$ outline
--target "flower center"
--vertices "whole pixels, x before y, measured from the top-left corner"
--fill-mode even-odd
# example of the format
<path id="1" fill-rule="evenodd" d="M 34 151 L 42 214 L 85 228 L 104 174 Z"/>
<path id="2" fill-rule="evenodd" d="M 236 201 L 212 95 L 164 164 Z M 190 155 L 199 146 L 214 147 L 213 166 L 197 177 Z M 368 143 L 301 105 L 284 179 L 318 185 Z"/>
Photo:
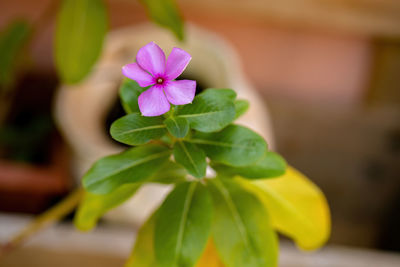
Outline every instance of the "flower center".
<path id="1" fill-rule="evenodd" d="M 157 84 L 162 84 L 164 82 L 163 78 L 158 78 L 157 80 Z"/>

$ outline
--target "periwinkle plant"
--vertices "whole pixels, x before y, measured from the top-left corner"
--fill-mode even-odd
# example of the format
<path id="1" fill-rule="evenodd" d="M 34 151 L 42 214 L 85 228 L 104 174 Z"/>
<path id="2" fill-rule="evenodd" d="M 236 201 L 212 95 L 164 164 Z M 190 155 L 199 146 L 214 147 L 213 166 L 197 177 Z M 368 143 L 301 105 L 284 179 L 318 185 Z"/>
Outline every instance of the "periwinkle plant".
<path id="1" fill-rule="evenodd" d="M 230 89 L 208 89 L 194 97 L 195 81 L 174 81 L 183 71 L 190 60 L 190 55 L 181 49 L 174 48 L 167 61 L 161 49 L 152 42 L 139 51 L 136 63 L 124 65 L 123 74 L 137 81 L 125 79 L 120 89 L 121 101 L 127 114 L 112 123 L 110 133 L 115 140 L 133 147 L 119 154 L 103 158 L 96 162 L 83 178 L 83 185 L 87 192 L 75 219 L 76 226 L 83 230 L 91 229 L 102 214 L 132 197 L 139 188 L 148 183 L 173 184 L 174 188 L 138 233 L 138 241 L 126 266 L 195 266 L 201 257 L 208 242 L 212 240 L 220 260 L 226 266 L 277 266 L 278 242 L 274 226 L 262 196 L 266 191 L 259 188 L 258 181 L 283 175 L 287 168 L 285 161 L 277 154 L 269 150 L 264 139 L 252 130 L 233 122 L 248 109 L 248 101 L 236 99 L 236 93 Z M 216 174 L 212 177 L 205 176 L 207 167 L 214 169 Z M 327 239 L 322 237 L 310 245 L 315 247 Z M 291 234 L 296 238 L 297 233 Z"/>

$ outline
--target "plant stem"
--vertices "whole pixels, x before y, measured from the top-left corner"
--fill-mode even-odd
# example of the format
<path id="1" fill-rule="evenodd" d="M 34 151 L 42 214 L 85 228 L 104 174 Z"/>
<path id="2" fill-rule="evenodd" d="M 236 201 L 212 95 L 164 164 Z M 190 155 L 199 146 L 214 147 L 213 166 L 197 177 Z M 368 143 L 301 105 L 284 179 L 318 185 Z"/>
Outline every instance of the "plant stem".
<path id="1" fill-rule="evenodd" d="M 84 190 L 82 188 L 78 188 L 54 206 L 37 217 L 32 221 L 18 233 L 9 240 L 0 246 L 0 258 L 7 253 L 19 247 L 25 241 L 30 237 L 40 231 L 53 225 L 63 218 L 72 211 L 77 206 L 83 195 Z"/>

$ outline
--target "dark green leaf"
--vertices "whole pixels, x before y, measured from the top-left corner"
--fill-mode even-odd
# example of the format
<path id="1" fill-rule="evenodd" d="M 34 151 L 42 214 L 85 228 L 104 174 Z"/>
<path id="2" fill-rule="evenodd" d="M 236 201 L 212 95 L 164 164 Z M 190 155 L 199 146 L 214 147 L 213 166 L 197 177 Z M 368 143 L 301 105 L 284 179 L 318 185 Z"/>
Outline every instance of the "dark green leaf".
<path id="1" fill-rule="evenodd" d="M 254 179 L 259 179 L 275 177 L 280 176 L 284 174 L 286 169 L 286 162 L 281 156 L 276 153 L 270 151 L 266 151 L 262 157 L 255 162 L 251 164 L 246 166 L 236 167 L 229 166 L 221 164 L 216 164 L 212 167 L 218 172 L 230 176 L 239 175 L 245 178 Z"/>
<path id="2" fill-rule="evenodd" d="M 55 36 L 55 55 L 56 67 L 63 82 L 68 83 L 76 83 L 83 79 L 91 70 L 100 55 L 104 38 L 106 33 L 107 25 L 107 16 L 105 7 L 102 0 L 63 0 L 61 4 L 61 8 L 58 15 Z"/>
<path id="3" fill-rule="evenodd" d="M 207 189 L 198 182 L 178 184 L 175 189 L 169 194 L 160 208 L 156 218 L 154 242 L 156 259 L 161 266 L 169 267 L 174 266 L 193 266 L 201 255 L 206 245 L 210 232 L 212 217 L 212 201 Z"/>
<path id="4" fill-rule="evenodd" d="M 1 32 L 0 37 L 0 89 L 10 86 L 14 80 L 15 70 L 17 66 L 17 62 L 21 53 L 21 51 L 28 39 L 30 32 L 30 28 L 28 23 L 24 21 L 15 21 L 9 25 L 5 30 Z"/>
<path id="5" fill-rule="evenodd" d="M 178 163 L 185 167 L 190 174 L 198 178 L 202 178 L 205 176 L 207 164 L 206 161 L 206 156 L 203 150 L 199 148 L 194 144 L 178 140 L 174 145 L 173 155 L 177 163 Z"/>
<path id="6" fill-rule="evenodd" d="M 234 120 L 235 114 L 235 108 L 231 98 L 232 94 L 226 89 L 209 89 L 196 96 L 192 104 L 185 105 L 178 109 L 177 114 L 180 117 L 185 118 L 189 121 L 190 127 L 196 130 L 204 132 L 212 132 L 220 130 L 225 127 Z"/>
<path id="7" fill-rule="evenodd" d="M 141 185 L 139 182 L 134 184 L 127 184 L 123 185 L 112 192 L 108 194 L 100 195 L 93 194 L 89 192 L 85 192 L 85 195 L 79 206 L 74 218 L 74 223 L 77 228 L 82 231 L 87 231 L 92 229 L 96 226 L 97 222 L 106 212 L 115 207 L 121 204 L 133 196 L 134 193 L 138 190 Z"/>
<path id="8" fill-rule="evenodd" d="M 239 99 L 234 102 L 235 106 L 236 116 L 235 114 L 235 119 L 239 118 L 241 116 L 248 110 L 249 106 L 250 106 L 248 101 L 246 100 Z"/>
<path id="9" fill-rule="evenodd" d="M 153 139 L 158 139 L 166 133 L 166 127 L 163 123 L 163 119 L 160 117 L 145 117 L 137 113 L 133 113 L 122 117 L 114 122 L 111 126 L 110 133 L 113 138 L 114 139 L 122 143 L 130 145 L 139 145 L 144 144 L 148 142 Z"/>
<path id="10" fill-rule="evenodd" d="M 142 146 L 129 149 L 119 154 L 108 156 L 97 161 L 85 175 L 83 178 L 83 185 L 87 191 L 96 194 L 106 194 L 111 192 L 124 184 L 130 183 L 141 182 L 151 177 L 168 159 L 171 152 L 164 146 L 150 144 L 148 145 Z"/>
<path id="11" fill-rule="evenodd" d="M 119 95 L 120 93 L 121 102 L 124 109 L 127 114 L 138 112 L 140 112 L 138 104 L 138 98 L 144 89 L 140 87 L 138 83 L 135 81 L 128 79 L 124 79 L 124 80 L 120 88 Z"/>
<path id="12" fill-rule="evenodd" d="M 178 138 L 182 138 L 186 136 L 189 130 L 189 124 L 187 120 L 187 119 L 180 117 L 168 117 L 164 122 L 169 132 L 174 136 Z"/>
<path id="13" fill-rule="evenodd" d="M 199 132 L 195 133 L 191 139 L 185 140 L 196 144 L 202 148 L 211 160 L 233 166 L 246 166 L 258 160 L 263 154 L 267 148 L 266 143 L 263 138 L 251 130 L 245 127 L 237 125 L 230 125 L 218 133 L 203 133 Z"/>
<path id="14" fill-rule="evenodd" d="M 140 0 L 145 7 L 150 18 L 156 23 L 171 30 L 176 36 L 180 40 L 184 40 L 184 26 L 183 21 L 177 6 L 174 0 Z"/>
<path id="15" fill-rule="evenodd" d="M 272 228 L 267 211 L 263 205 L 257 197 L 244 189 L 236 182 L 230 179 L 222 180 L 217 178 L 212 180 L 210 184 L 214 208 L 214 218 L 212 226 L 212 233 L 214 242 L 217 250 L 222 260 L 226 266 L 233 267 L 272 267 L 277 266 L 278 250 L 278 243 L 276 235 Z"/>
<path id="16" fill-rule="evenodd" d="M 152 177 L 149 181 L 149 182 L 155 183 L 166 184 L 174 184 L 186 181 L 187 171 L 177 163 L 171 161 L 167 161 Z"/>

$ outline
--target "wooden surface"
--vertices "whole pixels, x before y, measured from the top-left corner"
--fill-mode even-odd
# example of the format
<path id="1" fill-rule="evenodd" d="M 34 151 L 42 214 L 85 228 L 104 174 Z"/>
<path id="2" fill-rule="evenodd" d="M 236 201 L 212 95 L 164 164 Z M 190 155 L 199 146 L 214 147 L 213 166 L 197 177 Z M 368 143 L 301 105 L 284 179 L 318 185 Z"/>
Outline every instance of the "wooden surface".
<path id="1" fill-rule="evenodd" d="M 34 237 L 23 247 L 0 259 L 0 267 L 72 267 L 91 267 L 122 266 L 125 259 L 129 254 L 135 235 L 135 230 L 125 226 L 109 226 L 105 225 L 88 234 L 79 233 L 69 224 L 61 224 L 45 231 Z M 400 254 L 386 253 L 370 250 L 364 250 L 333 246 L 328 246 L 315 253 L 303 253 L 298 250 L 288 241 L 281 242 L 280 267 L 395 267 L 400 266 Z M 0 242 L 4 240 L 23 226 L 27 221 L 29 217 L 12 216 L 0 213 Z"/>
<path id="2" fill-rule="evenodd" d="M 299 27 L 327 29 L 355 34 L 375 36 L 387 36 L 400 35 L 400 1 L 396 0 L 286 0 L 281 0 L 277 1 L 271 0 L 205 0 L 201 1 L 181 0 L 179 2 L 183 10 L 189 12 L 204 13 L 208 15 L 217 13 L 221 16 L 228 16 L 239 20 L 245 18 L 250 18 L 254 20 L 270 23 L 275 23 Z"/>

